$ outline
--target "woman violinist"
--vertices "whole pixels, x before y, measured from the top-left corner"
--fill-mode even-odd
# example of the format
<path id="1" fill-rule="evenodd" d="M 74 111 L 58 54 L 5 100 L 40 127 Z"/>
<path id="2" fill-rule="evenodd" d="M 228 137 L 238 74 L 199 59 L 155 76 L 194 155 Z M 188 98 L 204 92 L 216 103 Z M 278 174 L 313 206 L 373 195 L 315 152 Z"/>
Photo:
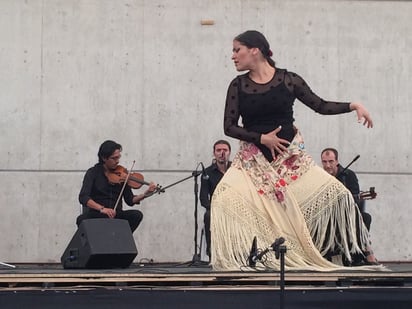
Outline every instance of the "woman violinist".
<path id="1" fill-rule="evenodd" d="M 153 182 L 148 183 L 144 182 L 143 178 L 139 173 L 131 174 L 118 163 L 121 157 L 122 146 L 114 141 L 108 140 L 101 144 L 98 153 L 98 158 L 99 162 L 92 167 L 88 169 L 84 177 L 82 186 L 79 196 L 79 200 L 83 208 L 83 214 L 77 217 L 76 224 L 79 226 L 82 220 L 93 218 L 112 218 L 123 219 L 128 221 L 132 232 L 134 232 L 143 218 L 143 213 L 138 210 L 123 210 L 122 199 L 127 205 L 131 206 L 138 204 L 147 196 L 152 194 L 156 191 L 157 187 Z M 145 183 L 148 187 L 143 194 L 133 195 L 132 188 L 138 188 Z"/>

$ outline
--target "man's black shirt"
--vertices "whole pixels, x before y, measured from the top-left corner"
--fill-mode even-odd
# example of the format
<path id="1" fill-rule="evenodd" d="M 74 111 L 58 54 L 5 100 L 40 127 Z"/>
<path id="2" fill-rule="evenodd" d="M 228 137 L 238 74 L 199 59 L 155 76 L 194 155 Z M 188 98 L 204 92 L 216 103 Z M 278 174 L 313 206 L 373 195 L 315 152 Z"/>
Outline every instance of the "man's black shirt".
<path id="1" fill-rule="evenodd" d="M 220 172 L 216 163 L 213 163 L 205 169 L 206 174 L 210 177 L 207 179 L 202 178 L 201 180 L 200 201 L 202 206 L 209 210 L 210 210 L 210 204 L 212 195 L 217 185 L 223 176 L 224 175 L 221 171 Z M 230 167 L 231 163 L 229 160 L 228 164 L 228 168 Z"/>
<path id="2" fill-rule="evenodd" d="M 336 177 L 352 194 L 354 198 L 356 203 L 359 205 L 359 199 L 360 189 L 358 180 L 356 175 L 352 170 L 348 169 L 344 171 L 344 169 L 339 163 Z"/>

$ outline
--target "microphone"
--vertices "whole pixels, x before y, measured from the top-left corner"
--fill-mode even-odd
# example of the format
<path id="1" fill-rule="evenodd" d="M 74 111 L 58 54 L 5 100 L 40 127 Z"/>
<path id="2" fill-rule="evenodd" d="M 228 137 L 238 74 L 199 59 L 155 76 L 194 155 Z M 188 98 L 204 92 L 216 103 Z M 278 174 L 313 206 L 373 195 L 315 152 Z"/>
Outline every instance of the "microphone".
<path id="1" fill-rule="evenodd" d="M 275 240 L 275 241 L 271 246 L 272 250 L 276 253 L 275 254 L 276 259 L 279 259 L 280 248 L 280 244 L 281 246 L 285 241 L 286 240 L 282 237 L 280 237 Z"/>
<path id="2" fill-rule="evenodd" d="M 280 245 L 282 245 L 285 241 L 286 240 L 282 237 L 278 237 L 272 245 L 261 252 L 256 256 L 256 260 L 259 261 L 261 260 L 263 256 L 269 252 L 271 248 L 275 253 L 276 260 L 277 259 L 279 259 L 280 249 Z"/>
<path id="3" fill-rule="evenodd" d="M 206 173 L 205 168 L 202 162 L 200 162 L 200 164 L 202 168 L 202 179 L 207 180 L 209 179 L 209 175 Z"/>
<path id="4" fill-rule="evenodd" d="M 351 163 L 352 164 L 353 163 L 360 158 L 360 157 L 359 153 L 353 160 Z"/>
<path id="5" fill-rule="evenodd" d="M 251 248 L 248 260 L 248 265 L 251 267 L 255 267 L 256 265 L 257 247 L 257 240 L 256 235 L 253 239 Z"/>
<path id="6" fill-rule="evenodd" d="M 258 253 L 256 235 L 253 240 L 248 260 L 248 263 L 250 267 L 255 267 L 257 261 L 261 261 L 264 255 L 265 255 L 272 249 L 275 253 L 276 258 L 279 259 L 280 247 L 285 241 L 285 238 L 281 237 L 277 238 L 273 244 L 269 247 L 265 249 Z"/>
<path id="7" fill-rule="evenodd" d="M 337 177 L 345 173 L 348 168 L 356 161 L 360 158 L 360 155 L 358 154 L 343 170 L 337 175 L 335 176 Z"/>

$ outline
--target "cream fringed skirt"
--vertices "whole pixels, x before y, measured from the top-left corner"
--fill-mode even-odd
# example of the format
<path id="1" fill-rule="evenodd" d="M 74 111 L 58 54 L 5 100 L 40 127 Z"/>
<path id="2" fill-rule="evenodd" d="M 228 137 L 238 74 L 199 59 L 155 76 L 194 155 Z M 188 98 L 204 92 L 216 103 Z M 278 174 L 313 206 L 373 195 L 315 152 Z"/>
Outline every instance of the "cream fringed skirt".
<path id="1" fill-rule="evenodd" d="M 211 262 L 214 270 L 240 270 L 247 266 L 253 238 L 256 236 L 258 248 L 267 248 L 279 237 L 285 237 L 287 250 L 285 257 L 285 269 L 327 271 L 343 268 L 326 260 L 323 255 L 328 252 L 341 252 L 350 260 L 351 253 L 364 251 L 369 244 L 369 237 L 351 193 L 334 177 L 329 175 L 321 168 L 315 165 L 312 159 L 305 151 L 302 137 L 298 132 L 288 149 L 288 153 L 269 163 L 257 147 L 253 144 L 242 142 L 239 151 L 236 155 L 231 166 L 219 183 L 213 195 L 211 211 L 212 257 Z M 258 266 L 280 269 L 280 261 L 275 258 L 274 252 L 270 251 Z M 356 226 L 360 226 L 360 239 L 357 239 Z"/>

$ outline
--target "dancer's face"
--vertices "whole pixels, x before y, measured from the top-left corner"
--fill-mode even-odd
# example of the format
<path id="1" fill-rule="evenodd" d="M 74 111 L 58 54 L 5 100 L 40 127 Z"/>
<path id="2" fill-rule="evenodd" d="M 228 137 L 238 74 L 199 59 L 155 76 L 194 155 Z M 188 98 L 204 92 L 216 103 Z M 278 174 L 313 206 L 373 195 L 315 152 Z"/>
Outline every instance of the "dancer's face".
<path id="1" fill-rule="evenodd" d="M 258 48 L 249 48 L 238 41 L 234 40 L 233 42 L 232 59 L 237 70 L 237 71 L 241 71 L 250 70 L 254 65 L 255 60 L 256 62 L 256 56 L 258 52 Z"/>

